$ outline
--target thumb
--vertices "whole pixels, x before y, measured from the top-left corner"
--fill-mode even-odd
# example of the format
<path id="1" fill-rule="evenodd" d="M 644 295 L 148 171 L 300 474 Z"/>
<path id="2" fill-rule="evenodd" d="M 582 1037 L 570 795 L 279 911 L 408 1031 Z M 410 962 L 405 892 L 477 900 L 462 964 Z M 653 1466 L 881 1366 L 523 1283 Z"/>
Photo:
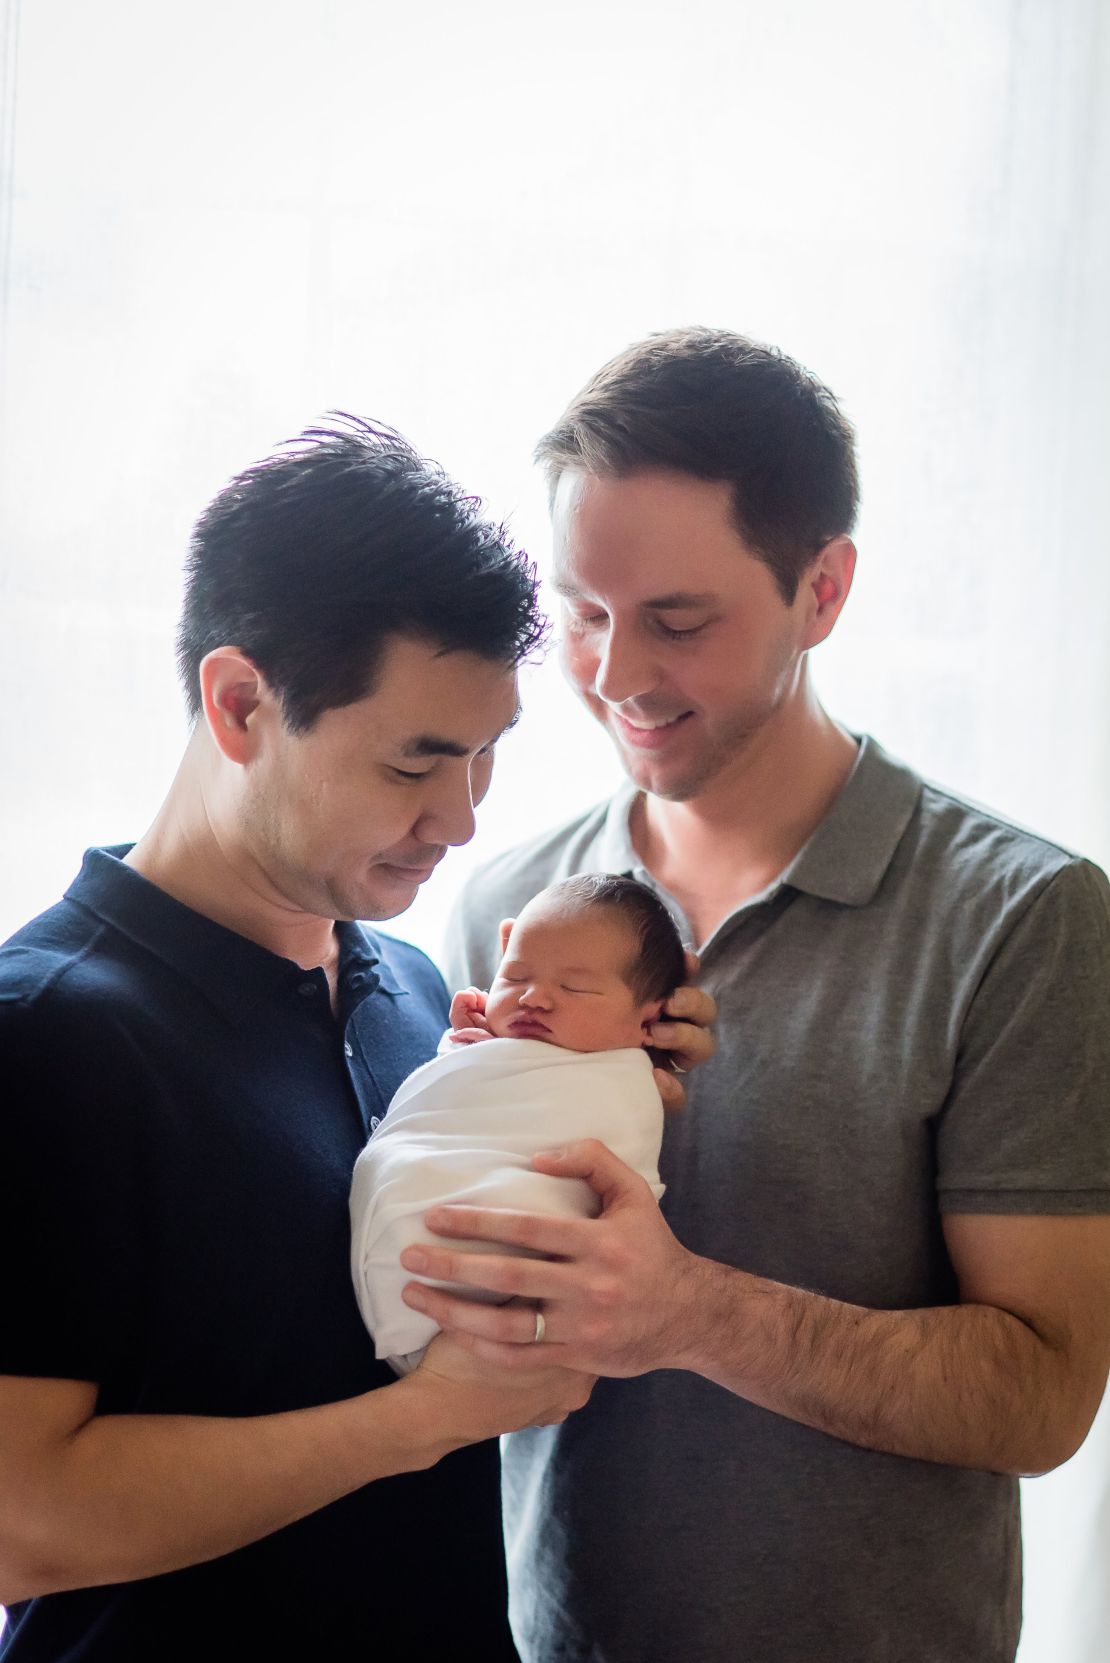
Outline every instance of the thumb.
<path id="1" fill-rule="evenodd" d="M 637 1187 L 646 1187 L 642 1178 L 615 1155 L 605 1144 L 594 1138 L 574 1141 L 563 1148 L 536 1154 L 533 1158 L 533 1166 L 536 1170 L 557 1176 L 579 1178 L 588 1183 L 600 1197 L 605 1211 L 631 1196 Z"/>

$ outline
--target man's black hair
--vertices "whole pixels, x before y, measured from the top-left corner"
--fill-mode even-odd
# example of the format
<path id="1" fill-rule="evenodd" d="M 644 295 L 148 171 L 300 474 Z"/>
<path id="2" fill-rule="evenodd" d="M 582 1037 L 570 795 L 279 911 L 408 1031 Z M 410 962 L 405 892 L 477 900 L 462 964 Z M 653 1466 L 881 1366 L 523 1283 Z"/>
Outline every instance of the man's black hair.
<path id="1" fill-rule="evenodd" d="M 480 506 L 390 428 L 341 412 L 330 412 L 327 425 L 312 426 L 230 480 L 201 514 L 190 539 L 177 658 L 192 718 L 200 715 L 199 663 L 220 645 L 234 647 L 251 659 L 280 698 L 285 723 L 292 732 L 306 733 L 326 710 L 347 706 L 372 692 L 383 650 L 392 636 L 411 637 L 514 667 L 538 648 L 545 634 L 534 567 L 501 528 L 480 517 Z"/>
<path id="2" fill-rule="evenodd" d="M 555 883 L 546 893 L 585 907 L 599 906 L 618 914 L 628 923 L 636 948 L 629 961 L 625 979 L 637 999 L 644 1003 L 667 999 L 686 979 L 685 955 L 680 936 L 670 912 L 651 888 L 628 876 L 608 874 L 583 874 Z"/>

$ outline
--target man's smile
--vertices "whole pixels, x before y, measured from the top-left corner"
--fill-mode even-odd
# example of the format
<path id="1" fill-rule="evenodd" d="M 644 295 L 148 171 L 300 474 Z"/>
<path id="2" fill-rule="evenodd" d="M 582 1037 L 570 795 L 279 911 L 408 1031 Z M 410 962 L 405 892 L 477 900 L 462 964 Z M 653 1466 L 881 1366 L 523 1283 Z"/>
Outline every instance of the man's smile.
<path id="1" fill-rule="evenodd" d="M 606 704 L 605 709 L 615 727 L 619 737 L 632 747 L 639 749 L 654 749 L 666 744 L 679 728 L 685 724 L 694 713 L 689 711 L 670 718 L 629 716 Z"/>
<path id="2" fill-rule="evenodd" d="M 446 853 L 445 850 L 433 858 L 419 863 L 388 861 L 379 861 L 377 864 L 388 872 L 395 874 L 407 882 L 423 883 L 430 877 Z"/>

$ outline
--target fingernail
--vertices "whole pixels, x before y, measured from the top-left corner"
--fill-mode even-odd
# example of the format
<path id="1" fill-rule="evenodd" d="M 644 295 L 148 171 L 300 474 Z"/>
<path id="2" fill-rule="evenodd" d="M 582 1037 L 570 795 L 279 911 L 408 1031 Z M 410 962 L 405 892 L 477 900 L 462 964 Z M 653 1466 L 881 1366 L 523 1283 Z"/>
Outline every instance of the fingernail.
<path id="1" fill-rule="evenodd" d="M 406 1286 L 402 1291 L 403 1298 L 408 1305 L 422 1311 L 426 1310 L 427 1302 L 422 1290 L 416 1286 Z"/>
<path id="2" fill-rule="evenodd" d="M 428 1258 L 426 1253 L 418 1247 L 412 1247 L 405 1250 L 401 1256 L 401 1263 L 407 1269 L 418 1272 L 426 1270 L 428 1265 Z"/>

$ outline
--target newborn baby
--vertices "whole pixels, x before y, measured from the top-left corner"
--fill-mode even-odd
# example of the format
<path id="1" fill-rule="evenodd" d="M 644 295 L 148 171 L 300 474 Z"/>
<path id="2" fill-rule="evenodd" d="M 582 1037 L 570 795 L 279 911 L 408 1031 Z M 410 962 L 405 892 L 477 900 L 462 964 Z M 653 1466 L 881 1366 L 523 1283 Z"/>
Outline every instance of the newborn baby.
<path id="1" fill-rule="evenodd" d="M 455 995 L 440 1054 L 406 1079 L 355 1166 L 351 1195 L 352 1266 L 356 1295 L 377 1352 L 401 1374 L 414 1366 L 438 1327 L 433 1319 L 404 1305 L 400 1289 L 413 1278 L 398 1263 L 403 1248 L 428 1239 L 422 1216 L 436 1203 L 456 1203 L 593 1217 L 601 1204 L 588 1183 L 535 1172 L 532 1155 L 572 1139 L 595 1136 L 646 1179 L 657 1199 L 663 1194 L 657 1170 L 663 1119 L 646 1044 L 649 1027 L 685 974 L 684 950 L 669 912 L 651 890 L 630 878 L 593 875 L 570 878 L 546 888 L 501 929 L 502 962 L 488 996 L 472 988 Z M 497 1299 L 476 1289 L 458 1288 L 468 1297 Z"/>

